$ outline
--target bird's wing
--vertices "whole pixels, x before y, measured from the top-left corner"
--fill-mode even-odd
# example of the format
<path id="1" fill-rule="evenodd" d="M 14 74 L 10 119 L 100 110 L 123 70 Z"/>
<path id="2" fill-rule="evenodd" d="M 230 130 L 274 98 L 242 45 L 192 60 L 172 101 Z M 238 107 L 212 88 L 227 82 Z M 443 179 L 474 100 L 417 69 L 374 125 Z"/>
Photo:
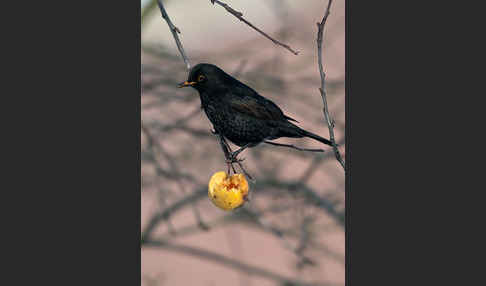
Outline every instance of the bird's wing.
<path id="1" fill-rule="evenodd" d="M 273 120 L 282 121 L 289 120 L 297 122 L 296 120 L 290 117 L 286 116 L 278 106 L 273 102 L 261 96 L 255 92 L 243 94 L 238 92 L 238 89 L 236 89 L 235 96 L 232 96 L 229 103 L 232 109 L 259 119 L 268 120 Z"/>

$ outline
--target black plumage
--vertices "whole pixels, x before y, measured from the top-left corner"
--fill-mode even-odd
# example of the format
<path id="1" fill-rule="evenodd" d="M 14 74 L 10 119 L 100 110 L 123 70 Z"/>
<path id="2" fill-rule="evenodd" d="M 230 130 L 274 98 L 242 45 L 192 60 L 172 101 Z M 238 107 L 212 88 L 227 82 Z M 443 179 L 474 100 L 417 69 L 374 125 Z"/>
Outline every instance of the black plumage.
<path id="1" fill-rule="evenodd" d="M 292 123 L 297 121 L 284 114 L 280 108 L 272 101 L 260 95 L 250 87 L 237 80 L 216 66 L 211 64 L 202 63 L 195 66 L 190 70 L 188 80 L 178 86 L 180 87 L 191 86 L 199 92 L 202 108 L 213 125 L 214 131 L 242 148 L 235 152 L 235 156 L 245 148 L 255 146 L 267 140 L 272 140 L 283 137 L 299 138 L 304 137 L 309 137 L 332 147 L 331 141 L 301 128 Z"/>

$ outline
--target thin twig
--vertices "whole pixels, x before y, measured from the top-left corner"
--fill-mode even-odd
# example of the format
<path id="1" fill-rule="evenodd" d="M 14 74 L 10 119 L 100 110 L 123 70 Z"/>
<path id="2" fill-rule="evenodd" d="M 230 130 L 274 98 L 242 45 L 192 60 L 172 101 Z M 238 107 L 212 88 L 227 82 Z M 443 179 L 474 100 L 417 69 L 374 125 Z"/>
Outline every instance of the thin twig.
<path id="1" fill-rule="evenodd" d="M 231 149 L 227 143 L 221 135 L 218 135 L 220 145 L 224 153 L 226 161 L 227 161 L 227 174 L 230 175 L 230 170 L 231 172 L 230 165 L 236 175 L 236 173 L 237 173 L 232 163 L 229 161 Z"/>
<path id="2" fill-rule="evenodd" d="M 310 203 L 323 210 L 336 220 L 339 226 L 344 227 L 344 213 L 338 211 L 333 204 L 326 199 L 319 196 L 316 191 L 299 181 L 277 181 L 270 178 L 259 182 L 259 184 L 255 185 L 255 191 L 263 192 L 268 191 L 272 188 L 283 189 L 290 191 L 299 191 L 308 201 Z M 181 210 L 187 205 L 199 200 L 207 196 L 207 186 L 200 186 L 199 188 L 185 197 L 173 203 L 164 210 L 152 216 L 142 232 L 142 236 L 141 243 L 142 245 L 148 241 L 155 228 L 161 220 L 166 220 L 173 215 Z"/>
<path id="3" fill-rule="evenodd" d="M 245 210 L 241 207 L 240 211 L 231 212 L 227 214 L 220 216 L 217 218 L 207 222 L 208 226 L 212 229 L 214 229 L 217 227 L 224 226 L 229 224 L 234 226 L 237 223 L 246 223 L 253 227 L 259 227 L 262 229 L 254 220 L 247 216 L 242 216 L 241 210 Z M 182 237 L 195 234 L 201 231 L 197 224 L 192 224 L 194 225 L 184 226 L 177 229 L 177 237 Z M 276 214 L 287 211 L 291 208 L 290 204 L 280 204 L 276 206 L 271 206 L 260 211 L 261 215 L 269 213 Z M 156 238 L 163 240 L 169 240 L 172 235 L 168 232 L 167 232 Z"/>
<path id="4" fill-rule="evenodd" d="M 185 117 L 175 120 L 173 124 L 162 126 L 164 127 L 159 130 L 161 132 L 166 132 L 172 129 L 177 129 L 188 122 L 190 120 L 200 114 L 201 110 L 198 106 L 197 108 L 190 113 L 190 114 Z"/>
<path id="5" fill-rule="evenodd" d="M 296 192 L 304 197 L 310 205 L 313 205 L 324 211 L 329 215 L 337 222 L 340 227 L 344 227 L 344 212 L 337 210 L 334 204 L 325 198 L 318 195 L 316 191 L 307 185 L 302 182 L 298 181 L 281 181 L 269 178 L 264 180 L 260 180 L 259 184 L 255 185 L 254 190 L 264 190 L 267 188 L 275 188 L 278 190 L 284 189 L 292 192 Z"/>
<path id="6" fill-rule="evenodd" d="M 318 168 L 317 167 L 323 160 L 325 158 L 321 157 L 314 157 L 312 160 L 311 164 L 309 166 L 302 174 L 299 180 L 300 181 L 304 183 L 306 183 L 313 174 Z"/>
<path id="7" fill-rule="evenodd" d="M 205 224 L 197 207 L 196 202 L 194 202 L 190 205 L 192 206 L 193 213 L 199 226 L 200 227 L 204 230 L 209 230 L 209 227 Z M 159 147 L 160 152 L 165 156 L 171 167 L 171 169 L 178 173 L 179 173 L 177 165 L 175 161 L 167 151 L 160 145 L 158 145 Z M 184 195 L 186 193 L 184 184 L 181 180 L 177 180 L 178 185 Z"/>
<path id="8" fill-rule="evenodd" d="M 245 214 L 255 221 L 255 223 L 265 230 L 269 232 L 275 236 L 281 241 L 283 246 L 295 254 L 303 263 L 313 265 L 317 263 L 312 260 L 298 251 L 298 249 L 291 244 L 284 235 L 283 231 L 282 231 L 275 227 L 264 218 L 263 217 L 254 206 L 249 205 L 248 208 L 244 208 L 240 211 Z"/>
<path id="9" fill-rule="evenodd" d="M 203 249 L 190 246 L 173 244 L 166 241 L 149 240 L 151 241 L 147 241 L 147 246 L 158 247 L 168 250 L 205 259 L 216 262 L 225 266 L 240 270 L 250 275 L 260 276 L 260 277 L 278 281 L 284 285 L 328 285 L 324 283 L 307 283 L 289 278 L 262 268 L 250 265 L 242 262 L 238 260 L 232 259 L 214 252 Z"/>
<path id="10" fill-rule="evenodd" d="M 260 224 L 249 216 L 243 215 L 245 208 L 242 208 L 240 212 L 236 213 L 230 213 L 219 217 L 206 223 L 213 229 L 219 227 L 229 225 L 234 226 L 237 222 L 264 232 L 268 234 L 268 230 L 266 229 Z M 344 265 L 344 259 L 342 255 L 330 249 L 325 245 L 315 241 L 310 237 L 308 241 L 309 246 L 327 255 L 339 263 Z M 196 224 L 182 227 L 174 231 L 178 238 L 196 234 L 201 232 L 200 227 Z M 260 211 L 260 215 L 267 214 L 265 213 L 278 214 L 291 209 L 291 205 L 276 205 Z M 293 228 L 291 229 L 279 229 L 275 226 L 271 226 L 283 234 L 294 238 L 298 238 L 300 233 Z M 168 240 L 174 235 L 168 232 L 161 236 L 153 239 L 162 240 Z"/>
<path id="11" fill-rule="evenodd" d="M 230 171 L 229 166 L 230 164 L 232 168 L 234 173 L 236 174 L 236 172 L 233 165 L 233 162 L 231 162 L 231 158 L 230 153 L 232 152 L 230 147 L 229 145 L 223 136 L 219 134 L 217 134 L 218 137 L 225 156 L 226 161 L 229 162 L 228 169 L 228 174 L 230 174 Z M 251 182 L 255 183 L 257 181 L 246 171 L 241 162 L 243 160 L 236 160 L 236 162 L 244 174 Z"/>
<path id="12" fill-rule="evenodd" d="M 265 143 L 277 146 L 287 147 L 295 149 L 301 151 L 319 152 L 326 152 L 322 149 L 311 149 L 301 148 L 293 145 L 285 144 L 278 143 L 269 141 L 264 141 L 264 143 Z"/>
<path id="13" fill-rule="evenodd" d="M 141 239 L 141 245 L 147 242 L 150 238 L 153 232 L 158 225 L 161 220 L 166 220 L 178 211 L 180 211 L 183 207 L 207 196 L 207 185 L 198 189 L 192 193 L 181 199 L 175 202 L 164 210 L 152 216 L 142 232 Z"/>
<path id="14" fill-rule="evenodd" d="M 240 12 L 235 10 L 228 5 L 220 1 L 216 0 L 210 0 L 210 1 L 214 6 L 214 2 L 215 3 L 221 6 L 227 10 L 228 12 L 236 17 L 241 21 L 245 23 L 264 36 L 273 42 L 274 44 L 279 45 L 285 48 L 291 52 L 295 55 L 298 55 L 299 51 L 296 51 L 292 49 L 289 45 L 282 43 L 274 39 L 264 32 L 256 27 L 241 16 L 244 14 Z"/>
<path id="15" fill-rule="evenodd" d="M 310 237 L 310 229 L 309 231 L 310 226 L 313 221 L 313 217 L 304 217 L 304 218 L 300 223 L 300 230 L 301 234 L 299 238 L 299 242 L 297 247 L 295 249 L 295 253 L 301 257 L 301 260 L 297 263 L 297 267 L 300 269 L 310 262 L 304 259 L 308 257 L 303 255 L 303 254 L 305 250 L 309 245 Z"/>
<path id="16" fill-rule="evenodd" d="M 146 135 L 151 146 L 156 146 L 157 149 L 167 160 L 171 170 L 172 170 L 177 174 L 181 174 L 177 165 L 175 161 L 167 151 L 160 145 L 158 141 L 155 140 L 153 136 L 148 129 L 142 124 L 142 130 Z M 205 230 L 209 229 L 207 225 L 203 221 L 200 213 L 197 207 L 195 201 L 192 204 L 192 209 L 197 222 L 200 227 Z M 178 184 L 179 188 L 184 195 L 186 193 L 185 189 L 186 189 L 184 184 L 180 177 L 176 177 L 176 183 Z M 155 153 L 154 156 L 155 158 Z"/>
<path id="17" fill-rule="evenodd" d="M 187 70 L 190 70 L 191 66 L 188 58 L 185 52 L 181 42 L 177 34 L 179 33 L 180 34 L 181 33 L 179 29 L 175 26 L 174 26 L 169 17 L 162 3 L 162 0 L 157 0 L 158 5 L 162 14 L 162 16 L 166 21 L 168 25 L 173 36 L 179 51 L 186 65 Z"/>
<path id="18" fill-rule="evenodd" d="M 329 114 L 326 95 L 325 88 L 325 74 L 323 70 L 322 57 L 322 47 L 324 26 L 326 21 L 329 14 L 329 10 L 332 2 L 332 0 L 329 0 L 324 16 L 321 22 L 317 24 L 318 28 L 317 41 L 317 45 L 318 61 L 319 69 L 321 80 L 321 87 L 319 88 L 321 95 L 323 103 L 323 111 L 329 130 L 330 140 L 333 144 L 333 149 L 337 160 L 345 170 L 345 164 L 340 154 L 337 146 L 335 142 L 334 133 L 334 121 Z"/>
<path id="19" fill-rule="evenodd" d="M 166 170 L 162 169 L 161 164 L 157 158 L 155 150 L 157 148 L 160 152 L 160 145 L 158 145 L 151 134 L 148 129 L 142 121 L 141 128 L 142 131 L 146 136 L 148 144 L 150 158 L 154 165 L 157 175 L 164 177 L 171 180 L 177 181 L 181 179 L 184 179 L 195 183 L 196 181 L 192 175 L 188 173 L 182 173 L 174 169 L 170 172 Z"/>

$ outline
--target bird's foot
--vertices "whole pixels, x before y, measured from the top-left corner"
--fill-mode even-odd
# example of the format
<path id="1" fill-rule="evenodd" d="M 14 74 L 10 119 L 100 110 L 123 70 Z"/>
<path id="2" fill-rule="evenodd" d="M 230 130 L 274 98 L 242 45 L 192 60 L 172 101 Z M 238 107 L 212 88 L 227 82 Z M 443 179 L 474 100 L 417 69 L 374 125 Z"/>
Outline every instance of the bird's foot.
<path id="1" fill-rule="evenodd" d="M 226 163 L 228 167 L 227 174 L 230 175 L 232 169 L 234 174 L 237 174 L 237 172 L 233 164 L 236 163 L 238 164 L 241 170 L 244 174 L 251 182 L 255 183 L 257 181 L 246 171 L 241 163 L 242 162 L 246 159 L 245 158 L 239 159 L 237 159 L 234 153 L 229 154 L 229 158 L 226 159 Z M 246 199 L 249 200 L 249 198 Z"/>
<path id="2" fill-rule="evenodd" d="M 225 163 L 226 163 L 228 167 L 228 172 L 227 172 L 229 175 L 232 168 L 234 174 L 236 174 L 237 173 L 235 169 L 233 164 L 236 163 L 240 165 L 241 167 L 241 162 L 245 160 L 245 158 L 240 159 L 236 158 L 236 157 L 233 151 L 233 153 L 230 153 L 228 157 L 226 158 Z"/>
<path id="3" fill-rule="evenodd" d="M 237 157 L 232 154 L 230 154 L 229 158 L 226 159 L 226 163 L 228 164 L 239 163 L 244 161 L 246 159 L 244 158 L 240 159 L 236 158 Z"/>

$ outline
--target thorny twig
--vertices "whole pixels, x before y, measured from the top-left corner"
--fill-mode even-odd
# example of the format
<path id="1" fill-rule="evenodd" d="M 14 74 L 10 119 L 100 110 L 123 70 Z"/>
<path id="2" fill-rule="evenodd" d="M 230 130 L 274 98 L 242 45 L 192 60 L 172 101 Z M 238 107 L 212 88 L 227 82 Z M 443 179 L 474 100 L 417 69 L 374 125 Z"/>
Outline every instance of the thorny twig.
<path id="1" fill-rule="evenodd" d="M 282 43 L 274 39 L 264 32 L 252 24 L 242 17 L 243 13 L 240 12 L 235 10 L 228 5 L 220 1 L 216 0 L 210 0 L 213 5 L 215 3 L 221 6 L 227 10 L 228 12 L 236 17 L 241 21 L 245 23 L 264 36 L 273 42 L 274 44 L 279 45 L 285 48 L 291 52 L 295 55 L 298 55 L 299 51 L 296 51 L 292 49 L 289 45 Z"/>
<path id="2" fill-rule="evenodd" d="M 345 170 L 345 164 L 342 158 L 338 148 L 335 142 L 334 133 L 334 120 L 330 117 L 328 109 L 326 94 L 325 89 L 325 74 L 323 70 L 322 57 L 322 47 L 324 26 L 326 21 L 329 14 L 329 10 L 332 2 L 332 0 L 329 0 L 324 16 L 321 22 L 317 24 L 318 28 L 317 41 L 317 45 L 318 61 L 319 69 L 321 80 L 321 87 L 319 88 L 321 95 L 323 103 L 323 111 L 329 130 L 330 140 L 333 144 L 333 149 L 337 160 L 342 166 Z"/>
<path id="3" fill-rule="evenodd" d="M 187 70 L 190 70 L 191 66 L 188 58 L 185 52 L 181 42 L 177 34 L 179 33 L 180 34 L 181 33 L 179 29 L 175 26 L 174 26 L 169 17 L 162 3 L 162 0 L 157 0 L 157 2 L 162 14 L 162 16 L 166 21 L 168 25 L 173 36 L 179 51 L 186 65 Z"/>

